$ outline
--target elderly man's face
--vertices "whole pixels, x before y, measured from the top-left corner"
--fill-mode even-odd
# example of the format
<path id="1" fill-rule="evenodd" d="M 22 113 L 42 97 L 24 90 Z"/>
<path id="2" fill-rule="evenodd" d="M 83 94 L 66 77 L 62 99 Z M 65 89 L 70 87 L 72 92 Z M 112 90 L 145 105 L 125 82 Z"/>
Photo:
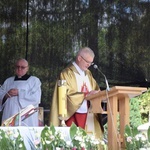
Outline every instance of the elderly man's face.
<path id="1" fill-rule="evenodd" d="M 88 54 L 83 54 L 85 55 L 79 55 L 78 58 L 78 64 L 80 68 L 84 71 L 85 71 L 93 64 L 93 60 L 94 58 Z"/>
<path id="2" fill-rule="evenodd" d="M 15 68 L 15 72 L 18 77 L 22 77 L 23 76 L 27 73 L 28 69 L 28 63 L 27 62 L 23 60 L 19 60 L 16 64 Z"/>

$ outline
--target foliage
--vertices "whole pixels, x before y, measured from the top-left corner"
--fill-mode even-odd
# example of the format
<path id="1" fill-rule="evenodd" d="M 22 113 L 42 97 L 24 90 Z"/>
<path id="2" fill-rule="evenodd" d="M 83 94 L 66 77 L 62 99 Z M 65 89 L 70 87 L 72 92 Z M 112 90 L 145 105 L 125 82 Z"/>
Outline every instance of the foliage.
<path id="1" fill-rule="evenodd" d="M 142 123 L 145 123 L 149 121 L 148 118 L 149 118 L 148 115 L 149 117 L 150 105 L 150 89 L 148 89 L 145 93 L 139 96 L 138 99 L 140 107 L 140 111 L 142 119 Z"/>
<path id="2" fill-rule="evenodd" d="M 21 136 L 19 132 L 19 130 L 15 131 L 11 130 L 4 131 L 0 129 L 0 149 L 3 150 L 26 150 L 23 139 Z"/>
<path id="3" fill-rule="evenodd" d="M 58 147 L 66 150 L 68 149 L 67 144 L 62 133 L 60 131 L 56 131 L 54 127 L 55 126 L 50 126 L 50 128 L 46 126 L 42 131 L 41 135 L 41 139 L 42 149 L 45 150 L 49 149 L 54 150 Z"/>
<path id="4" fill-rule="evenodd" d="M 150 128 L 149 126 L 148 130 L 146 134 L 144 133 L 140 133 L 137 129 L 136 127 L 131 127 L 127 125 L 125 128 L 125 132 L 126 144 L 126 149 L 129 150 L 137 150 L 141 148 L 146 148 L 144 149 L 150 148 Z"/>
<path id="5" fill-rule="evenodd" d="M 1 0 L 0 5 L 0 26 L 1 30 L 0 35 L 1 39 L 0 40 L 0 72 L 1 76 L 0 81 L 1 85 L 5 79 L 13 74 L 12 63 L 18 57 L 27 57 L 30 64 L 35 70 L 31 70 L 31 74 L 39 77 L 42 82 L 42 101 L 45 101 L 41 104 L 45 109 L 49 109 L 49 103 L 51 103 L 52 91 L 54 86 L 49 85 L 56 80 L 57 76 L 62 68 L 64 68 L 74 55 L 80 46 L 90 46 L 94 51 L 96 55 L 94 62 L 101 65 L 102 69 L 107 76 L 111 85 L 111 86 L 119 84 L 132 86 L 136 84 L 138 86 L 144 82 L 145 82 L 145 78 L 150 79 L 150 55 L 149 28 L 150 24 L 149 13 L 150 15 L 149 6 L 149 1 L 139 1 L 135 0 L 131 1 L 120 1 L 116 0 L 112 1 L 102 1 L 94 0 L 84 1 L 52 0 L 54 1 L 44 0 L 45 1 L 37 0 L 35 1 Z M 94 76 L 101 87 L 106 87 L 103 78 L 95 71 L 93 71 Z"/>
<path id="6" fill-rule="evenodd" d="M 100 139 L 96 139 L 94 135 L 88 135 L 82 128 L 78 127 L 74 124 L 71 124 L 73 125 L 70 128 L 70 141 L 66 141 L 64 136 L 60 131 L 56 131 L 53 125 L 50 126 L 50 128 L 46 126 L 42 131 L 41 136 L 41 141 L 43 150 L 50 149 L 54 150 L 52 149 L 61 148 L 63 150 L 98 150 L 99 145 L 101 145 L 105 148 L 106 146 L 103 141 L 100 141 Z"/>
<path id="7" fill-rule="evenodd" d="M 70 135 L 73 149 L 77 149 L 78 150 L 78 149 L 81 150 L 79 149 L 84 150 L 99 150 L 99 149 L 100 144 L 103 148 L 104 149 L 106 149 L 106 144 L 105 146 L 104 142 L 99 139 L 96 139 L 94 135 L 87 134 L 82 128 L 78 127 L 74 124 L 73 123 L 70 129 Z"/>
<path id="8" fill-rule="evenodd" d="M 149 88 L 146 92 L 135 98 L 132 98 L 130 101 L 130 126 L 126 126 L 125 130 L 126 144 L 127 150 L 136 150 L 140 148 L 150 148 L 150 127 L 147 132 L 148 133 L 140 133 L 137 129 L 138 126 L 148 121 L 148 114 L 150 106 L 150 91 Z"/>
<path id="9" fill-rule="evenodd" d="M 137 127 L 142 124 L 140 111 L 139 100 L 138 98 L 131 98 L 130 101 L 130 126 L 133 127 Z"/>
<path id="10" fill-rule="evenodd" d="M 146 92 L 137 97 L 133 98 L 130 99 L 130 126 L 133 127 L 138 127 L 140 125 L 145 123 L 149 121 L 148 119 L 149 119 L 150 103 L 150 90 L 149 88 Z"/>
<path id="11" fill-rule="evenodd" d="M 99 139 L 96 139 L 94 135 L 92 134 L 90 135 L 85 132 L 86 131 L 78 127 L 74 124 L 73 123 L 69 130 L 70 136 L 70 138 L 66 137 L 66 135 L 58 129 L 58 131 L 52 124 L 50 127 L 46 126 L 42 129 L 41 134 L 39 131 L 35 131 L 39 129 L 30 129 L 31 136 L 33 134 L 34 134 L 34 138 L 25 137 L 29 143 L 28 146 L 32 148 L 30 149 L 37 150 L 99 150 L 99 146 L 105 150 L 106 150 L 107 146 L 104 143 L 104 142 Z M 19 132 L 19 130 L 11 129 L 12 128 L 9 129 L 9 128 L 4 131 L 5 130 L 0 130 L 0 149 L 3 150 L 26 150 L 27 146 L 25 149 L 25 142 L 23 139 L 23 138 Z"/>

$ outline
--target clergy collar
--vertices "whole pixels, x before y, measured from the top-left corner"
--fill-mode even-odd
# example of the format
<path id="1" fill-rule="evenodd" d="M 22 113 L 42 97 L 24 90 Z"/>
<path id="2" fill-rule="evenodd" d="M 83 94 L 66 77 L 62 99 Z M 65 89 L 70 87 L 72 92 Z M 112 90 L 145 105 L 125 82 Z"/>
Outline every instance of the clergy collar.
<path id="1" fill-rule="evenodd" d="M 85 76 L 85 71 L 81 70 L 79 66 L 78 66 L 74 61 L 73 64 L 81 76 Z"/>
<path id="2" fill-rule="evenodd" d="M 16 75 L 14 81 L 21 80 L 26 80 L 31 76 L 27 74 L 23 75 L 25 76 L 19 77 Z"/>

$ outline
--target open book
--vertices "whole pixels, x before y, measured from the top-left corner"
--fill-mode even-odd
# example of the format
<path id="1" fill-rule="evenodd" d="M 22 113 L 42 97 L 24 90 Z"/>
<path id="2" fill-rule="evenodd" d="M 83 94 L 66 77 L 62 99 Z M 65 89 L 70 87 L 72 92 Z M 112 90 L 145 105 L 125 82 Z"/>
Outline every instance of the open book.
<path id="1" fill-rule="evenodd" d="M 32 105 L 28 105 L 27 107 L 21 110 L 20 111 L 20 112 L 16 114 L 4 121 L 3 122 L 1 126 L 19 126 L 21 122 L 22 121 L 29 117 L 30 116 L 34 113 L 38 111 L 38 108 L 36 108 Z"/>

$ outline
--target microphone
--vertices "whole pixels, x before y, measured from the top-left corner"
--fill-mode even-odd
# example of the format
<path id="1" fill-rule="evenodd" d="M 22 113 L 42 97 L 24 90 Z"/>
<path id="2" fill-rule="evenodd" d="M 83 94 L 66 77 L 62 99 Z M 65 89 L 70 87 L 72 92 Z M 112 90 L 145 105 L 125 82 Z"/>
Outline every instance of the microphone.
<path id="1" fill-rule="evenodd" d="M 110 90 L 109 86 L 108 81 L 104 73 L 100 70 L 96 64 L 93 65 L 94 69 L 97 69 L 103 76 L 105 80 L 106 86 L 106 90 L 109 91 L 110 91 Z"/>

